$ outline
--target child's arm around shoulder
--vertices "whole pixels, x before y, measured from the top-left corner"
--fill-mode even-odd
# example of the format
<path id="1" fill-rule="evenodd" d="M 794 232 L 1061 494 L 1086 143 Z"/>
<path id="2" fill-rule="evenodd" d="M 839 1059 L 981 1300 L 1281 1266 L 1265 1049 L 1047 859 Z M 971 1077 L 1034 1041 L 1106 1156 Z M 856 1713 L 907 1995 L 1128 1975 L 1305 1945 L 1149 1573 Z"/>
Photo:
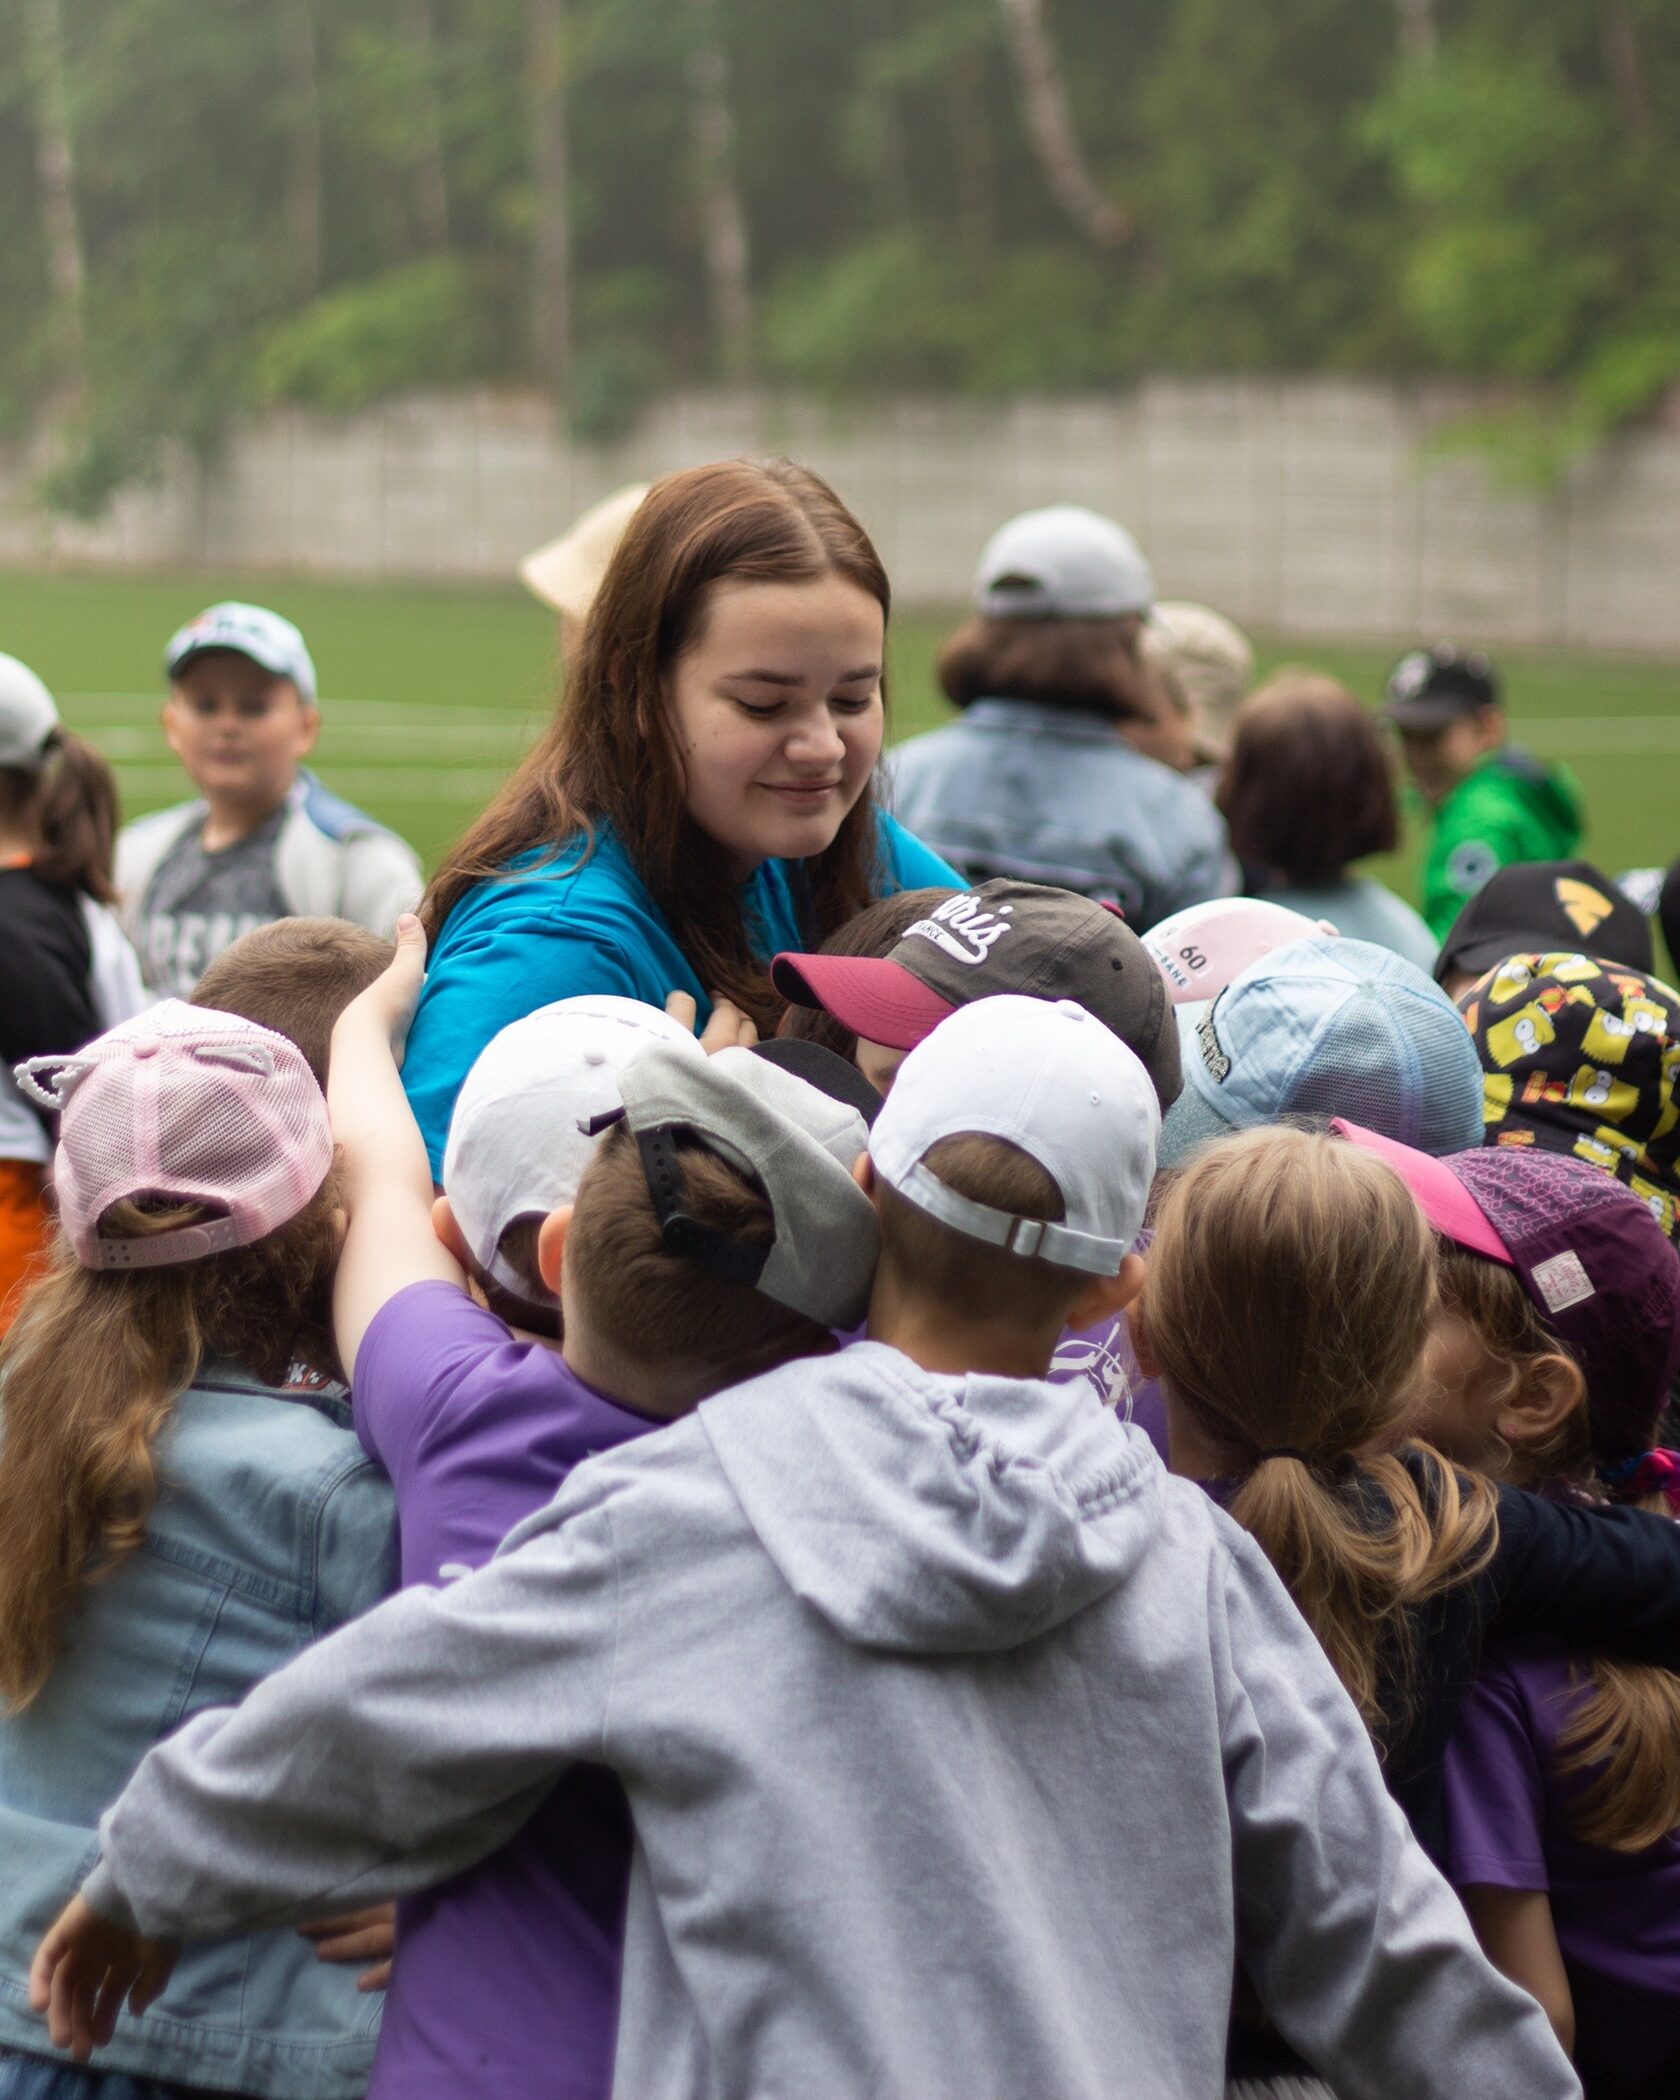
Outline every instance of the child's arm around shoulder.
<path id="1" fill-rule="evenodd" d="M 1482 2100 L 1563 2100 L 1580 2089 L 1541 2009 L 1488 1965 L 1457 1899 L 1422 1850 L 1386 1787 L 1365 1727 L 1323 1652 L 1258 1548 L 1222 1523 L 1223 1567 L 1216 1561 L 1209 1585 L 1211 1650 L 1222 1711 L 1224 1765 L 1231 1823 L 1238 1953 L 1283 2034 L 1347 2100 L 1450 2100 L 1471 2091 Z"/>
<path id="2" fill-rule="evenodd" d="M 406 914 L 398 921 L 395 956 L 387 971 L 345 1008 L 333 1032 L 327 1095 L 344 1181 L 349 1223 L 334 1282 L 334 1331 L 344 1373 L 353 1384 L 357 1352 L 376 1313 L 400 1291 L 423 1280 L 465 1284 L 460 1266 L 438 1240 L 432 1228 L 433 1184 L 425 1147 L 400 1082 L 397 1051 L 424 982 L 426 941 L 418 919 Z"/>

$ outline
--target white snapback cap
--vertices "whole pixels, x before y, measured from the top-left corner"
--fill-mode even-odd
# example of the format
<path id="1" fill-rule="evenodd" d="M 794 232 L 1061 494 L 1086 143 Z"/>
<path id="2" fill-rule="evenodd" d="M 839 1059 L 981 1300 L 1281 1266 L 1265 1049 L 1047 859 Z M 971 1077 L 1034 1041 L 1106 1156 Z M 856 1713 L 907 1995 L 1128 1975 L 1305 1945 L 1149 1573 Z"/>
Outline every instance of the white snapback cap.
<path id="1" fill-rule="evenodd" d="M 289 678 L 307 704 L 317 703 L 316 670 L 300 631 L 292 622 L 265 608 L 236 601 L 223 601 L 210 607 L 171 636 L 164 658 L 165 675 L 172 679 L 196 657 L 213 650 L 228 650 L 248 657 L 273 676 Z"/>
<path id="2" fill-rule="evenodd" d="M 50 738 L 60 726 L 60 716 L 48 688 L 33 670 L 16 658 L 0 652 L 0 765 L 34 771 L 44 763 Z"/>
<path id="3" fill-rule="evenodd" d="M 1154 601 L 1154 584 L 1149 566 L 1133 538 L 1116 523 L 1082 506 L 1058 505 L 1021 514 L 999 527 L 982 552 L 976 578 L 974 605 L 984 616 L 1003 619 L 1102 618 L 1149 614 Z"/>
<path id="4" fill-rule="evenodd" d="M 543 1215 L 571 1202 L 598 1140 L 578 1126 L 622 1107 L 621 1074 L 647 1049 L 657 1042 L 704 1059 L 694 1034 L 661 1010 L 630 998 L 604 994 L 576 996 L 541 1007 L 498 1031 L 475 1061 L 456 1099 L 443 1160 L 443 1187 L 466 1244 L 485 1273 L 520 1297 L 529 1297 L 530 1286 L 497 1255 L 498 1243 L 510 1224 L 524 1216 Z"/>
<path id="5" fill-rule="evenodd" d="M 873 1127 L 868 1150 L 875 1170 L 901 1197 L 961 1233 L 1055 1265 L 1095 1275 L 1115 1276 L 1143 1224 L 1161 1120 L 1156 1090 L 1137 1055 L 1078 1004 L 1005 994 L 961 1006 L 907 1055 Z M 1064 1199 L 1061 1223 L 1025 1219 L 982 1205 L 949 1188 L 924 1164 L 927 1153 L 942 1140 L 967 1133 L 1003 1138 L 1025 1152 L 1051 1176 Z"/>

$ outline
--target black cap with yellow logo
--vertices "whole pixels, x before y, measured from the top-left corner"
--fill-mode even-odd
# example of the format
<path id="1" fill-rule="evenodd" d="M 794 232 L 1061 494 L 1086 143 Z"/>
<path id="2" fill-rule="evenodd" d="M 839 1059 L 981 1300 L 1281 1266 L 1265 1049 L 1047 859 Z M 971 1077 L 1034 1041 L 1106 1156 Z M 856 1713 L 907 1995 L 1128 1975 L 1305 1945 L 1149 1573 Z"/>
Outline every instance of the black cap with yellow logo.
<path id="1" fill-rule="evenodd" d="M 1519 863 L 1500 868 L 1466 903 L 1441 944 L 1433 974 L 1443 985 L 1454 972 L 1477 976 L 1514 954 L 1575 951 L 1648 974 L 1654 968 L 1651 930 L 1645 914 L 1600 870 L 1584 860 Z"/>

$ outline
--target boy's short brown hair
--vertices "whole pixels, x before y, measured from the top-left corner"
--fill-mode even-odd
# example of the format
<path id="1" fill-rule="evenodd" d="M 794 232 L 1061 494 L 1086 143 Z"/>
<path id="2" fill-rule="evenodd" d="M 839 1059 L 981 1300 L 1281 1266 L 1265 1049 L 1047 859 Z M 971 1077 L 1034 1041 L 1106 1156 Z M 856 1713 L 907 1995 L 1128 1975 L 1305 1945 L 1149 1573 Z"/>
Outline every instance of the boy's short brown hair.
<path id="1" fill-rule="evenodd" d="M 393 958 L 393 944 L 346 920 L 298 916 L 272 921 L 240 937 L 208 966 L 192 992 L 190 1003 L 235 1014 L 287 1037 L 299 1047 L 320 1085 L 325 1088 L 332 1031 L 345 1006 L 381 974 Z"/>
<path id="2" fill-rule="evenodd" d="M 1062 1316 L 1091 1278 L 1037 1257 L 1018 1255 L 956 1230 L 911 1203 L 877 1175 L 875 1185 L 881 1240 L 881 1266 L 904 1279 L 920 1301 L 932 1300 L 949 1316 L 973 1319 L 977 1308 L 1006 1306 L 1024 1325 Z M 929 1149 L 923 1163 L 946 1186 L 973 1201 L 1020 1217 L 1057 1223 L 1065 1221 L 1064 1196 L 1049 1172 L 1008 1139 L 964 1132 L 943 1139 Z"/>
<path id="3" fill-rule="evenodd" d="M 748 1284 L 721 1277 L 694 1258 L 667 1251 L 634 1136 L 622 1122 L 605 1132 L 580 1182 L 564 1257 L 567 1279 L 589 1309 L 590 1322 L 605 1342 L 634 1362 L 683 1367 L 694 1378 L 697 1399 L 795 1358 L 827 1352 L 835 1345 L 829 1329 L 773 1300 Z M 774 1220 L 764 1189 L 691 1137 L 677 1135 L 676 1152 L 684 1186 L 682 1209 L 692 1220 L 755 1246 L 771 1244 Z"/>
<path id="4" fill-rule="evenodd" d="M 1229 829 L 1231 848 L 1243 865 L 1306 887 L 1338 880 L 1349 866 L 1371 854 L 1393 850 L 1398 836 L 1396 801 L 1387 752 L 1375 719 L 1347 687 L 1323 674 L 1291 666 L 1274 673 L 1241 703 L 1215 799 Z"/>

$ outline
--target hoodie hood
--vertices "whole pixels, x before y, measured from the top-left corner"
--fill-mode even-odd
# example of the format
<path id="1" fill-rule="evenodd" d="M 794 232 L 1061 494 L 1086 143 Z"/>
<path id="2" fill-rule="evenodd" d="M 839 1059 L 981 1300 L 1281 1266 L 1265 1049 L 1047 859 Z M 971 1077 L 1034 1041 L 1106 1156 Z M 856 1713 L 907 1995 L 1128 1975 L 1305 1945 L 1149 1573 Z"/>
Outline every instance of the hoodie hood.
<path id="1" fill-rule="evenodd" d="M 929 1374 L 883 1343 L 863 1341 L 833 1356 L 796 1362 L 701 1404 L 699 1420 L 751 1527 L 788 1586 L 848 1641 L 866 1647 L 924 1654 L 1005 1650 L 1037 1638 L 1126 1580 L 1161 1521 L 1165 1473 L 1148 1439 L 1116 1420 L 1082 1380 L 1065 1386 L 976 1374 L 963 1377 Z"/>

